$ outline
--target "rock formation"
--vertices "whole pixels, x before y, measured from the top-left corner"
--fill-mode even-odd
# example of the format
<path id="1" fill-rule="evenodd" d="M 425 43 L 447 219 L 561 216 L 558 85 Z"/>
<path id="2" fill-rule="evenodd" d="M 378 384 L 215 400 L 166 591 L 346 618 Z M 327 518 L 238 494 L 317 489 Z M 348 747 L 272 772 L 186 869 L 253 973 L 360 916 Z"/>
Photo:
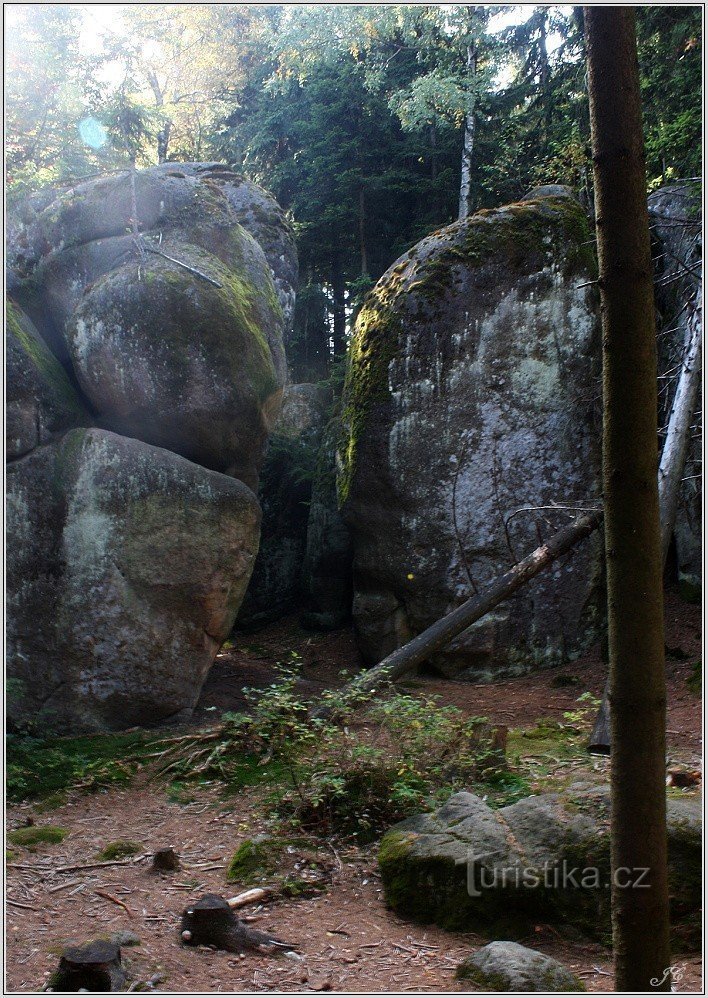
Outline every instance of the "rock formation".
<path id="1" fill-rule="evenodd" d="M 649 196 L 650 220 L 657 266 L 656 283 L 658 349 L 660 382 L 659 391 L 660 421 L 664 424 L 668 418 L 676 384 L 676 373 L 684 352 L 687 327 L 702 280 L 702 231 L 700 209 L 700 193 L 696 185 L 686 182 L 658 189 Z M 689 599 L 700 600 L 702 580 L 702 561 L 701 414 L 697 412 L 695 429 L 689 447 L 674 531 L 678 579 L 683 594 Z"/>
<path id="2" fill-rule="evenodd" d="M 249 588 L 237 620 L 237 628 L 253 629 L 272 621 L 295 609 L 302 599 L 302 577 L 315 466 L 323 430 L 331 403 L 331 393 L 326 387 L 315 384 L 288 385 L 284 394 L 282 412 L 270 438 L 260 480 L 259 497 L 263 511 L 262 540 Z"/>
<path id="3" fill-rule="evenodd" d="M 340 450 L 339 494 L 354 543 L 354 620 L 364 658 L 376 662 L 494 579 L 582 508 L 596 505 L 600 496 L 599 333 L 594 260 L 589 227 L 581 206 L 563 189 L 533 192 L 524 202 L 473 216 L 427 236 L 387 271 L 367 299 L 357 319 L 344 398 L 344 441 Z M 444 673 L 486 678 L 559 662 L 578 652 L 595 635 L 601 566 L 598 536 L 457 639 L 432 662 Z"/>
<path id="4" fill-rule="evenodd" d="M 495 810 L 473 793 L 459 792 L 433 813 L 411 817 L 390 829 L 380 843 L 379 864 L 387 902 L 399 915 L 461 931 L 510 932 L 522 937 L 541 921 L 604 940 L 610 937 L 610 890 L 609 787 L 575 784 L 562 794 L 541 794 Z M 668 799 L 667 822 L 671 916 L 676 936 L 687 942 L 700 932 L 701 802 L 697 798 Z"/>
<path id="5" fill-rule="evenodd" d="M 255 493 L 266 440 L 279 415 L 285 376 L 283 302 L 291 311 L 297 258 L 281 212 L 265 192 L 215 164 L 167 164 L 135 174 L 123 173 L 32 196 L 14 212 L 8 227 L 9 304 L 8 387 L 8 669 L 22 692 L 10 705 L 11 717 L 87 730 L 156 722 L 192 709 L 217 649 L 230 632 L 251 574 L 259 543 L 260 510 Z M 256 238 L 238 222 L 248 217 Z M 133 194 L 137 210 L 137 237 L 133 219 Z"/>

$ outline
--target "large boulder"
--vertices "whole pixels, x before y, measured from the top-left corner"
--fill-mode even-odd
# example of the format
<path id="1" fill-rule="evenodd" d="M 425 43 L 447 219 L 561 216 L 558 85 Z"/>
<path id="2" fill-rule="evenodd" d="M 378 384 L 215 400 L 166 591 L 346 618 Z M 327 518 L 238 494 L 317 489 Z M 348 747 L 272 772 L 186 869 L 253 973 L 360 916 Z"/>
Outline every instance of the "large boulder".
<path id="1" fill-rule="evenodd" d="M 11 300 L 6 305 L 6 367 L 7 387 L 6 410 L 6 459 L 14 460 L 28 453 L 36 447 L 49 441 L 70 428 L 90 424 L 90 417 L 64 369 L 48 348 L 31 321 Z"/>
<path id="2" fill-rule="evenodd" d="M 660 421 L 663 426 L 668 419 L 687 340 L 688 327 L 702 286 L 702 233 L 700 184 L 682 182 L 659 189 L 651 194 L 648 201 L 656 262 L 656 286 L 658 350 L 660 382 Z M 674 530 L 678 578 L 682 592 L 690 599 L 700 600 L 702 577 L 702 475 L 701 407 L 700 402 L 696 406 L 695 429 L 689 444 Z"/>
<path id="3" fill-rule="evenodd" d="M 137 724 L 151 724 L 192 710 L 216 653 L 230 631 L 249 579 L 258 548 L 260 511 L 255 495 L 239 481 L 197 466 L 174 453 L 97 429 L 77 429 L 7 467 L 7 516 L 8 654 L 13 678 L 21 682 L 21 696 L 11 706 L 11 720 L 30 719 L 70 731 L 115 729 Z"/>
<path id="4" fill-rule="evenodd" d="M 610 890 L 609 789 L 575 785 L 562 794 L 544 794 L 495 810 L 472 793 L 457 793 L 435 812 L 413 817 L 394 826 L 382 839 L 378 859 L 387 903 L 402 916 L 456 930 L 527 934 L 541 921 L 603 940 L 610 939 Z M 667 799 L 667 822 L 672 923 L 678 938 L 690 943 L 699 930 L 701 898 L 701 801 L 691 798 L 675 799 Z"/>
<path id="5" fill-rule="evenodd" d="M 125 172 L 30 196 L 14 208 L 8 225 L 8 283 L 13 299 L 8 311 L 8 673 L 15 682 L 10 715 L 84 731 L 155 722 L 191 711 L 218 648 L 230 632 L 250 578 L 258 547 L 261 512 L 254 492 L 268 432 L 277 422 L 286 375 L 282 337 L 284 320 L 273 275 L 280 266 L 281 297 L 287 306 L 297 268 L 293 242 L 282 212 L 262 190 L 214 164 L 169 164 L 133 174 Z M 252 198 L 251 232 L 238 222 L 246 214 Z M 268 260 L 255 229 L 267 244 Z"/>
<path id="6" fill-rule="evenodd" d="M 260 244 L 238 221 L 224 185 L 204 173 L 187 173 L 172 164 L 170 169 L 157 168 L 95 179 L 58 193 L 52 201 L 24 204 L 10 227 L 8 255 L 14 293 L 60 361 L 70 368 L 102 426 L 174 451 L 206 467 L 239 477 L 254 488 L 266 438 L 278 415 L 285 376 L 283 318 L 270 267 Z M 137 245 L 131 233 L 134 195 L 140 238 Z"/>
<path id="7" fill-rule="evenodd" d="M 598 504 L 600 495 L 600 346 L 595 264 L 587 219 L 577 201 L 556 192 L 461 220 L 425 238 L 388 270 L 365 301 L 356 323 L 344 396 L 344 441 L 340 450 L 339 495 L 354 544 L 354 619 L 362 652 L 368 661 L 378 661 L 501 574 L 581 509 Z M 601 540 L 596 536 L 459 637 L 431 661 L 442 673 L 488 678 L 565 660 L 585 647 L 597 633 L 601 569 Z"/>
<path id="8" fill-rule="evenodd" d="M 263 511 L 261 545 L 249 587 L 237 620 L 238 628 L 255 629 L 295 609 L 302 597 L 302 571 L 305 552 L 314 469 L 326 416 L 331 404 L 331 393 L 326 386 L 315 384 L 288 385 L 285 391 L 282 412 L 269 440 L 258 492 Z"/>

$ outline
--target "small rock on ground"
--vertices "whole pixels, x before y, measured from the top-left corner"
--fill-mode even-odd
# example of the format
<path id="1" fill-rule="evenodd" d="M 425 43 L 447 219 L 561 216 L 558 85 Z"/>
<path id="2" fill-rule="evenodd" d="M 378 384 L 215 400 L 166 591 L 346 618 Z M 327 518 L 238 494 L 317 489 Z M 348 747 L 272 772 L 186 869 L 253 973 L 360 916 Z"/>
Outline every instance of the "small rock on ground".
<path id="1" fill-rule="evenodd" d="M 455 973 L 458 980 L 488 987 L 498 992 L 576 992 L 585 990 L 584 986 L 570 971 L 557 961 L 535 950 L 507 941 L 494 941 L 463 960 Z"/>

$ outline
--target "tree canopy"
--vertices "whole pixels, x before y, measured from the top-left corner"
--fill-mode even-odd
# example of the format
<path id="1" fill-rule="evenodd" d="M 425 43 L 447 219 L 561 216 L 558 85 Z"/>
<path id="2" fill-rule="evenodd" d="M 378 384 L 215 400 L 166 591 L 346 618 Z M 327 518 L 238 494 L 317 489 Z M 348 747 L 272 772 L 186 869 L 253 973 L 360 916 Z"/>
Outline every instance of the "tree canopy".
<path id="1" fill-rule="evenodd" d="M 10 199 L 49 183 L 62 184 L 94 172 L 170 160 L 224 160 L 271 191 L 295 220 L 302 270 L 292 363 L 302 377 L 321 377 L 345 344 L 349 324 L 363 293 L 414 241 L 463 213 L 513 200 L 537 183 L 568 183 L 592 202 L 582 8 L 569 6 L 413 5 L 153 5 L 112 7 L 109 18 L 80 5 L 16 5 L 7 16 L 7 180 Z M 648 187 L 700 173 L 701 95 L 701 10 L 695 6 L 637 7 L 641 85 L 644 101 Z"/>

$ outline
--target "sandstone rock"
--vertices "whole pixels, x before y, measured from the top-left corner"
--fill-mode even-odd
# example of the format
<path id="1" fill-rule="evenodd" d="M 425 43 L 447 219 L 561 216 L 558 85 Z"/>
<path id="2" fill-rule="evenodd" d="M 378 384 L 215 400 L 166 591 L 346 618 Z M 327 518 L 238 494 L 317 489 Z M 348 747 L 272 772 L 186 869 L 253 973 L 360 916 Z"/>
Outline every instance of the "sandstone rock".
<path id="1" fill-rule="evenodd" d="M 316 465 L 308 517 L 306 546 L 302 574 L 305 609 L 301 615 L 301 622 L 304 626 L 319 630 L 332 630 L 344 624 L 351 617 L 352 599 L 352 546 L 350 533 L 338 508 L 336 482 L 336 453 L 342 429 L 341 420 L 338 416 L 330 422 L 324 432 Z"/>
<path id="2" fill-rule="evenodd" d="M 589 227 L 581 207 L 569 197 L 552 196 L 479 213 L 428 236 L 390 268 L 366 300 L 357 320 L 344 399 L 345 439 L 340 451 L 339 494 L 354 543 L 354 618 L 362 652 L 369 661 L 379 660 L 501 574 L 569 518 L 546 508 L 553 504 L 596 505 L 600 496 L 599 331 L 595 271 Z M 432 663 L 444 673 L 485 679 L 557 663 L 575 655 L 596 635 L 602 541 L 595 535 L 567 561 L 552 568 L 449 645 Z M 513 516 L 522 507 L 545 507 Z"/>
<path id="3" fill-rule="evenodd" d="M 508 941 L 494 941 L 463 960 L 458 967 L 455 975 L 458 980 L 498 992 L 530 993 L 535 992 L 576 992 L 585 991 L 584 985 L 566 968 L 556 960 L 530 948 Z"/>
<path id="4" fill-rule="evenodd" d="M 609 789 L 576 785 L 561 794 L 542 794 L 494 811 L 475 794 L 458 793 L 434 813 L 415 816 L 394 826 L 381 840 L 379 863 L 387 902 L 401 915 L 423 922 L 434 922 L 448 929 L 527 934 L 538 920 L 599 939 L 610 939 Z M 672 925 L 676 936 L 690 943 L 696 938 L 700 913 L 701 807 L 698 799 L 667 800 Z"/>
<path id="5" fill-rule="evenodd" d="M 185 244 L 170 244 L 168 252 L 220 281 L 219 289 L 159 257 L 145 263 L 143 279 L 136 282 L 136 263 L 128 263 L 101 278 L 86 292 L 67 327 L 68 348 L 84 395 L 91 401 L 103 424 L 120 433 L 172 450 L 203 466 L 237 477 L 255 490 L 264 442 L 279 410 L 281 388 L 262 330 L 268 327 L 268 317 L 257 309 L 258 288 L 227 270 L 216 258 Z"/>
<path id="6" fill-rule="evenodd" d="M 291 329 L 298 281 L 298 260 L 294 236 L 290 225 L 283 211 L 273 197 L 262 188 L 238 174 L 222 163 L 167 163 L 155 169 L 168 173 L 176 170 L 210 183 L 222 189 L 228 199 L 237 220 L 254 238 L 262 248 L 271 269 L 277 294 L 285 319 L 286 334 Z"/>
<path id="7" fill-rule="evenodd" d="M 62 366 L 52 354 L 27 316 L 9 300 L 6 307 L 7 327 L 6 366 L 7 380 L 6 417 L 6 458 L 12 460 L 20 457 L 69 428 L 90 423 L 90 418 Z"/>
<path id="8" fill-rule="evenodd" d="M 86 182 L 20 208 L 13 220 L 7 253 L 16 295 L 61 363 L 73 368 L 82 391 L 104 427 L 175 451 L 207 467 L 239 477 L 255 488 L 265 439 L 278 414 L 285 375 L 283 319 L 270 268 L 260 244 L 239 224 L 223 183 L 193 169 L 190 175 L 172 163 L 135 174 L 137 212 L 142 243 L 137 249 L 131 235 L 131 178 L 127 172 Z M 284 228 L 282 214 L 274 203 L 267 202 Z"/>
<path id="9" fill-rule="evenodd" d="M 701 283 L 702 235 L 700 208 L 700 185 L 681 183 L 654 191 L 649 198 L 650 221 L 655 242 L 654 253 L 657 260 L 656 283 L 659 373 L 675 372 L 682 359 L 690 310 L 685 307 L 687 302 L 692 302 Z M 700 600 L 702 581 L 702 451 L 700 433 L 695 431 L 688 450 L 674 532 L 679 583 L 684 594 L 691 599 Z M 676 382 L 674 378 L 660 382 L 660 421 L 662 425 L 668 420 Z M 700 411 L 696 417 L 697 427 L 701 425 Z"/>
<path id="10" fill-rule="evenodd" d="M 137 724 L 150 725 L 192 709 L 217 650 L 228 635 L 249 579 L 258 546 L 260 511 L 255 496 L 240 482 L 197 466 L 168 451 L 97 429 L 75 430 L 8 467 L 7 528 L 12 541 L 7 558 L 8 674 L 21 681 L 23 696 L 12 708 L 15 720 L 29 717 L 71 731 L 115 729 Z"/>
<path id="11" fill-rule="evenodd" d="M 331 392 L 318 384 L 289 385 L 284 393 L 283 410 L 269 442 L 260 480 L 259 497 L 263 511 L 260 549 L 248 590 L 238 617 L 237 627 L 252 629 L 279 618 L 296 607 L 302 596 L 301 577 L 306 540 L 315 461 L 327 412 L 331 404 Z"/>

